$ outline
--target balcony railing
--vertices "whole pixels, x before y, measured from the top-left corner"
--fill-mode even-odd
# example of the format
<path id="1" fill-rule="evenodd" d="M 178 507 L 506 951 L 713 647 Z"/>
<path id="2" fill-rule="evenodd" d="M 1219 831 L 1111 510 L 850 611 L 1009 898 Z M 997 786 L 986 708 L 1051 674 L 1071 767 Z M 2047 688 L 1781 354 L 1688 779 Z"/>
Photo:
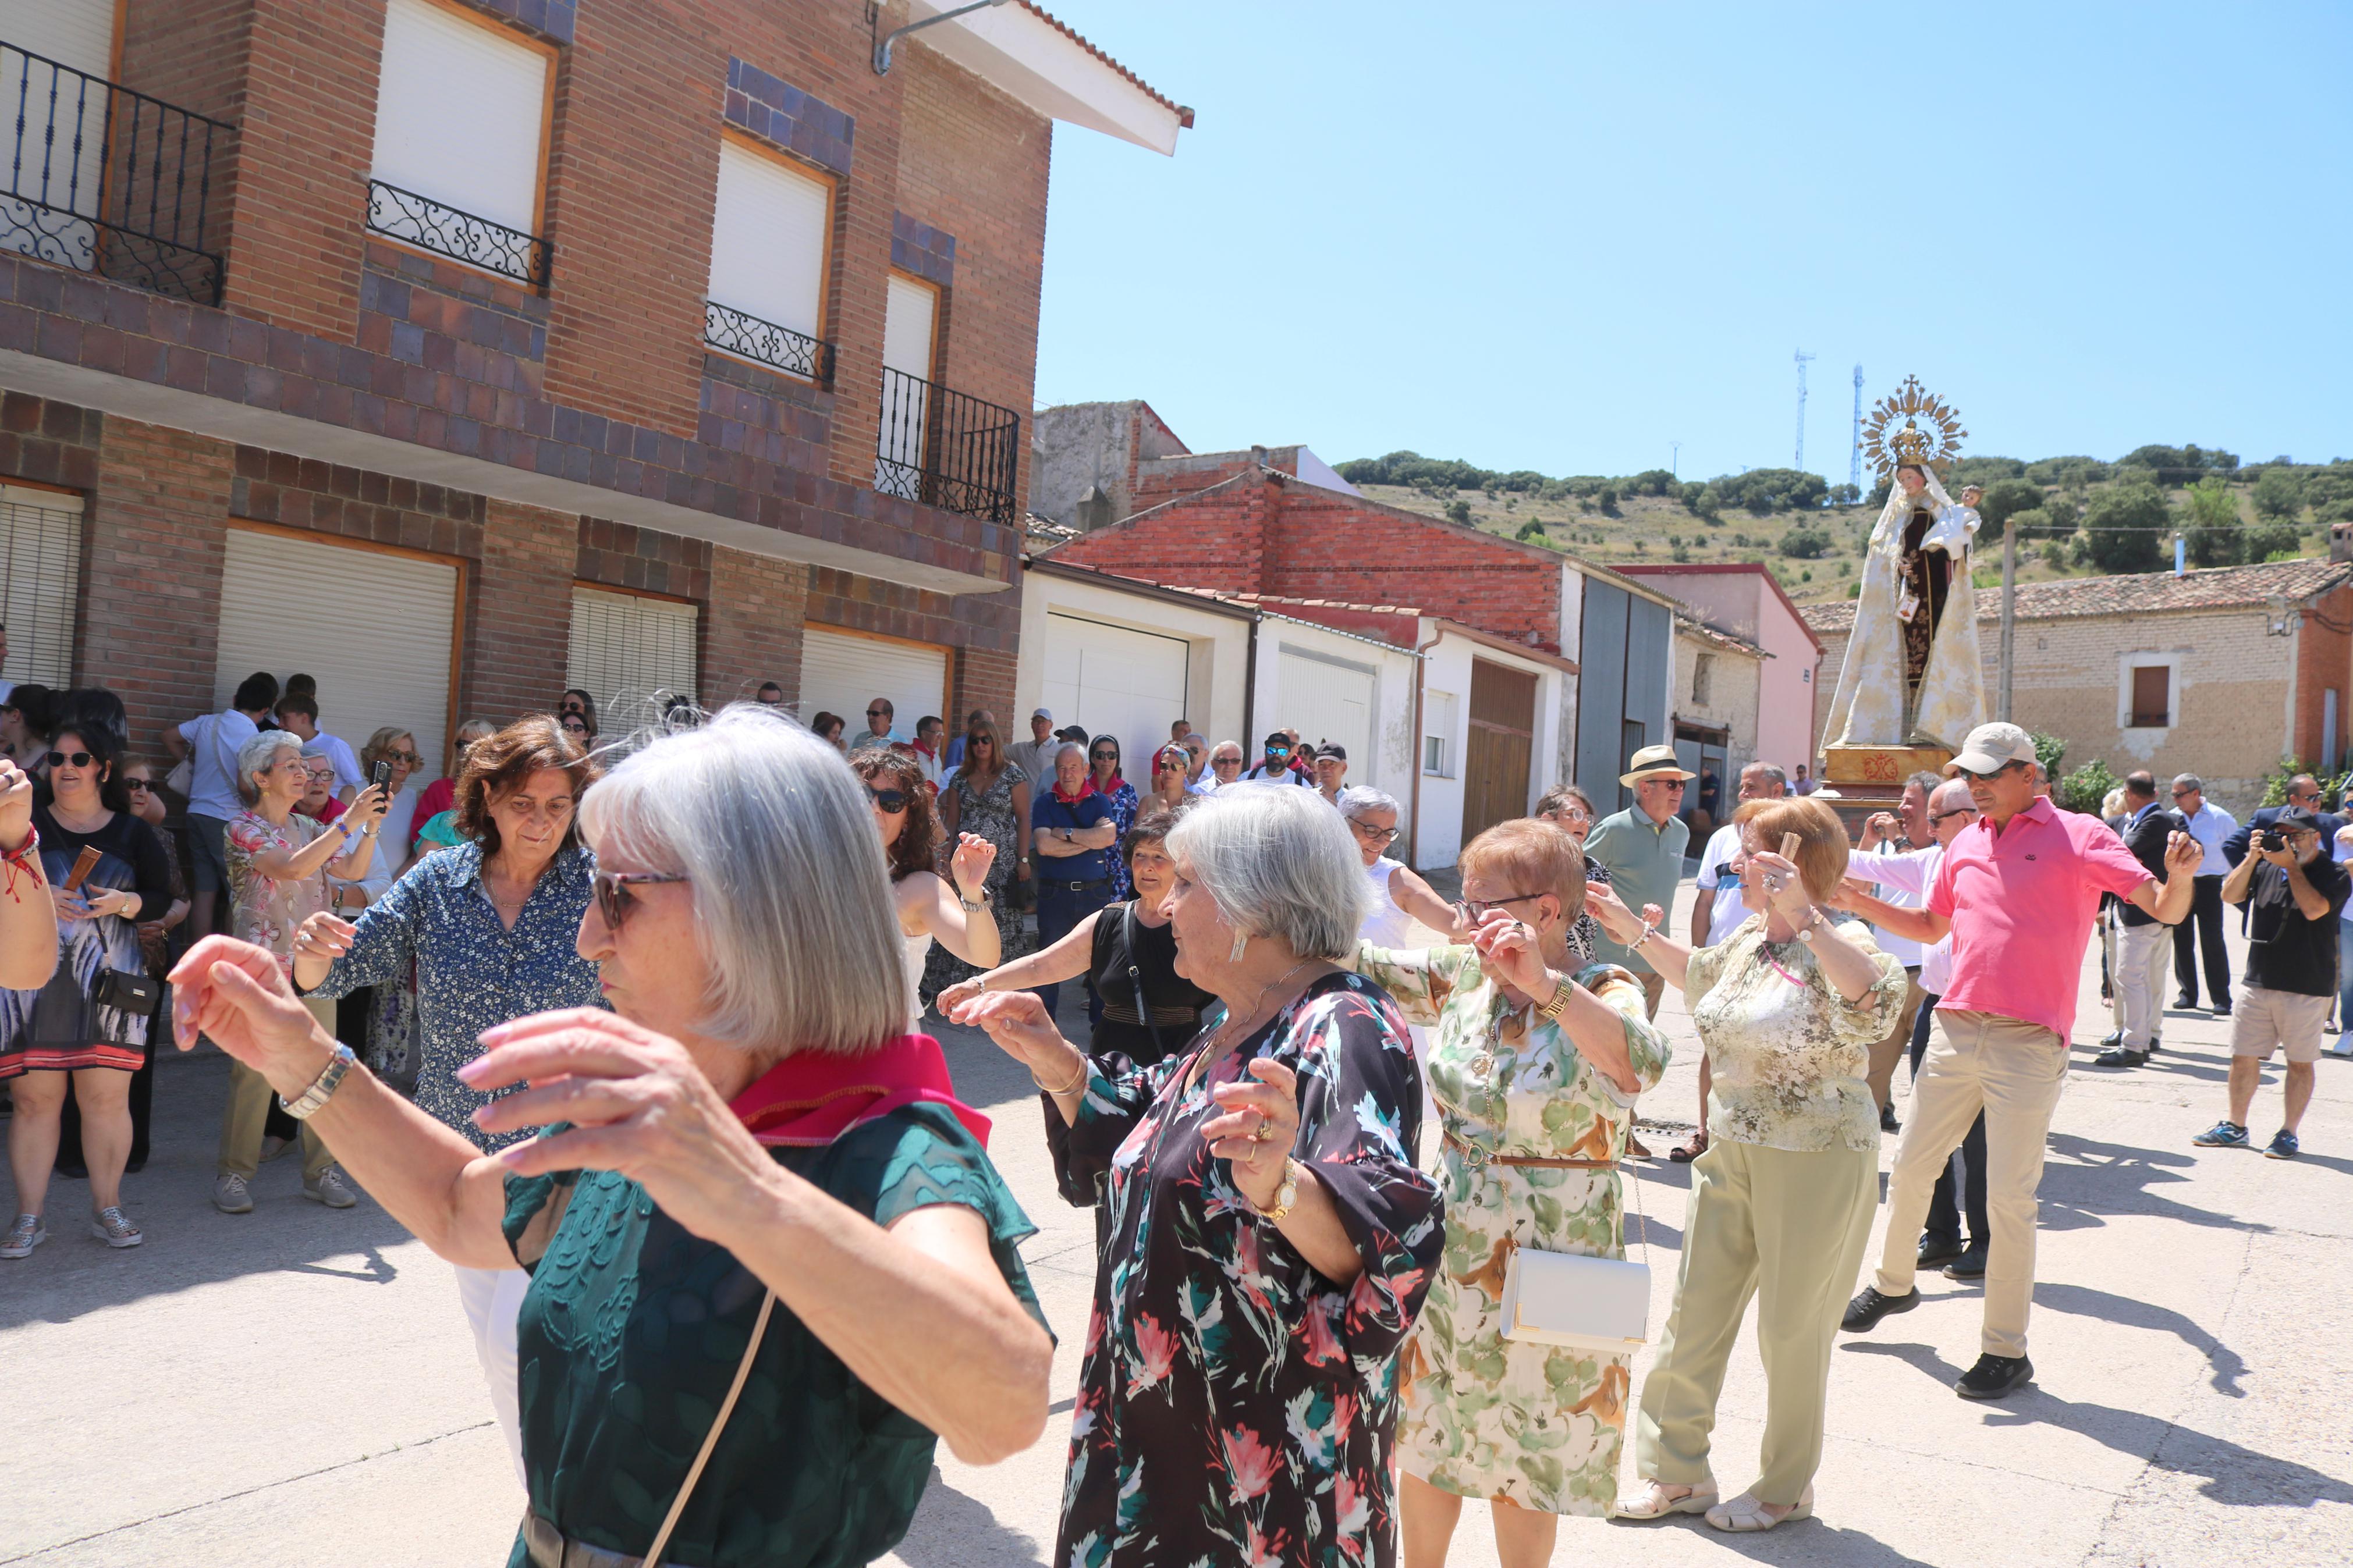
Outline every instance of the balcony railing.
<path id="1" fill-rule="evenodd" d="M 0 41 L 0 89 L 15 108 L 15 137 L 7 186 L 0 194 L 0 252 L 12 252 L 195 302 L 217 305 L 223 287 L 223 258 L 205 247 L 211 169 L 215 154 L 227 153 L 231 127 Z"/>
<path id="2" fill-rule="evenodd" d="M 367 227 L 373 231 L 503 276 L 533 289 L 547 286 L 552 249 L 543 239 L 373 178 L 368 183 Z"/>
<path id="3" fill-rule="evenodd" d="M 1015 494 L 1021 420 L 1014 411 L 885 367 L 874 488 L 885 493 L 1009 525 L 1016 518 Z"/>
<path id="4" fill-rule="evenodd" d="M 706 300 L 706 344 L 828 387 L 833 374 L 833 345 L 800 332 L 712 300 Z"/>

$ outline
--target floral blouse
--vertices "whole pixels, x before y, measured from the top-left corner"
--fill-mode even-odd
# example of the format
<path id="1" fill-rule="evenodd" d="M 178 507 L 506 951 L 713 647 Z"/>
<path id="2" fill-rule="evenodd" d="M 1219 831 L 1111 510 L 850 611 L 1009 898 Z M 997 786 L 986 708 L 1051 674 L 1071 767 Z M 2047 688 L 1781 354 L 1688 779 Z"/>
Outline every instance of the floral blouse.
<path id="1" fill-rule="evenodd" d="M 481 849 L 470 843 L 435 853 L 414 864 L 384 897 L 361 913 L 353 942 L 312 994 L 336 999 L 362 987 L 400 983 L 415 963 L 419 1038 L 416 1099 L 418 1106 L 489 1152 L 532 1135 L 528 1131 L 491 1135 L 474 1126 L 470 1116 L 489 1098 L 457 1080 L 455 1071 L 482 1053 L 478 1036 L 493 1026 L 545 1010 L 604 1006 L 597 966 L 578 957 L 575 943 L 589 899 L 595 858 L 586 847 L 560 850 L 536 883 L 512 931 L 505 927 L 480 880 Z"/>
<path id="2" fill-rule="evenodd" d="M 1752 914 L 1725 942 L 1693 952 L 1686 970 L 1684 996 L 1713 1072 L 1707 1119 L 1710 1137 L 1796 1152 L 1875 1151 L 1880 1145 L 1879 1110 L 1866 1079 L 1868 1049 L 1894 1026 L 1907 992 L 1908 979 L 1898 959 L 1879 950 L 1862 923 L 1843 921 L 1839 934 L 1870 952 L 1880 977 L 1859 1002 L 1848 1003 L 1827 981 L 1809 943 L 1765 942 L 1763 916 Z"/>
<path id="3" fill-rule="evenodd" d="M 290 974 L 292 936 L 306 918 L 329 907 L 328 875 L 323 868 L 299 880 L 269 879 L 254 868 L 253 858 L 274 849 L 297 854 L 330 828 L 311 818 L 294 812 L 282 826 L 248 809 L 226 825 L 225 857 L 231 893 L 231 935 L 269 951 Z"/>
<path id="4" fill-rule="evenodd" d="M 1134 897 L 1128 871 L 1119 847 L 1139 814 L 1140 797 L 1132 783 L 1119 777 L 1113 788 L 1097 790 L 1110 805 L 1117 835 L 1107 858 L 1112 872 L 1113 904 Z"/>
<path id="5" fill-rule="evenodd" d="M 1435 1182 L 1414 1164 L 1422 1093 L 1405 1028 L 1388 995 L 1356 975 L 1319 979 L 1265 1026 L 1188 1086 L 1198 1049 L 1117 1074 L 1094 1062 L 1065 1157 L 1075 1178 L 1109 1167 L 1107 1230 L 1072 1423 L 1057 1568 L 1218 1564 L 1385 1568 L 1395 1562 L 1393 1442 L 1398 1357 L 1440 1261 L 1445 1226 Z M 1211 1157 L 1200 1127 L 1220 1113 L 1209 1086 L 1237 1080 L 1262 1056 L 1296 1070 L 1301 1119 L 1293 1151 L 1327 1190 L 1363 1268 L 1345 1287 L 1320 1275 L 1233 1186 L 1227 1162 Z"/>

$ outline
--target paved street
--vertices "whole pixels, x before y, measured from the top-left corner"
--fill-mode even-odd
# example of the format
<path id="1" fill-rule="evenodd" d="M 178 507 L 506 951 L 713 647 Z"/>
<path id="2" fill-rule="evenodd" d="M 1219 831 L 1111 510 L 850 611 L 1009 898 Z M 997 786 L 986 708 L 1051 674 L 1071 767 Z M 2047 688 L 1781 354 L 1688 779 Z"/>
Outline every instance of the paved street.
<path id="1" fill-rule="evenodd" d="M 1650 1527 L 1568 1521 L 1556 1559 L 1562 1563 L 1798 1563 L 1870 1568 L 1918 1564 L 2338 1564 L 2353 1559 L 2353 1431 L 2341 1408 L 2353 1372 L 2344 1303 L 2353 1275 L 2343 1182 L 2353 1170 L 2353 1063 L 2325 1057 L 2300 1163 L 2191 1148 L 2189 1138 L 2221 1113 L 2227 1021 L 2171 1015 L 2155 1069 L 2099 1073 L 2083 1049 L 2052 1135 L 2033 1344 L 2039 1385 L 1998 1405 L 1965 1403 L 1947 1385 L 1976 1354 L 1978 1290 L 1928 1275 L 1923 1308 L 1839 1349 L 1816 1520 L 1756 1537 L 1721 1537 L 1693 1520 Z M 301 1200 L 294 1160 L 265 1167 L 252 1215 L 227 1218 L 208 1208 L 212 1141 L 226 1066 L 217 1055 L 173 1062 L 158 1075 L 156 1159 L 127 1189 L 151 1240 L 138 1252 L 109 1253 L 81 1230 L 82 1185 L 60 1182 L 52 1197 L 53 1239 L 26 1262 L 0 1264 L 0 1364 L 8 1368 L 0 1564 L 484 1564 L 503 1560 L 522 1500 L 493 1428 L 448 1270 L 373 1205 L 334 1214 Z M 1040 1230 L 1026 1252 L 1060 1346 L 1050 1435 L 1028 1454 L 983 1472 L 947 1458 L 896 1562 L 915 1568 L 1045 1563 L 1050 1554 L 1069 1407 L 1092 1273 L 1090 1222 L 1054 1196 L 1027 1081 L 987 1044 L 936 1023 L 965 1096 L 998 1117 L 993 1152 Z M 1763 1390 L 1752 1343 L 1736 1358 L 1723 1400 L 1717 1472 L 1729 1494 L 1751 1478 Z M 1662 1162 L 1642 1167 L 1658 1324 L 1671 1292 L 1686 1172 Z M 1685 1123 L 1693 1117 L 1695 1051 L 1679 1002 L 1668 1001 L 1679 1058 L 1645 1113 Z M 1472 1507 L 1453 1562 L 1493 1563 L 1483 1510 Z M 2259 1142 L 2278 1124 L 2275 1068 L 2252 1119 Z M 2105 1030 L 2090 969 L 2078 1041 Z"/>

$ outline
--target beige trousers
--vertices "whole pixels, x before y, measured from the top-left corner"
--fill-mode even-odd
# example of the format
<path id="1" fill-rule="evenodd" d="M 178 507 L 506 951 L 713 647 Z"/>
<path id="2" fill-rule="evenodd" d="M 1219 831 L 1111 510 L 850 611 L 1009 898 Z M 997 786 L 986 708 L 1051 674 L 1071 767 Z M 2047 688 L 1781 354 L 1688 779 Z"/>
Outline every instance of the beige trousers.
<path id="1" fill-rule="evenodd" d="M 227 1100 L 224 1110 L 216 1163 L 217 1174 L 236 1174 L 250 1182 L 257 1175 L 260 1146 L 272 1091 L 262 1075 L 232 1059 Z M 314 1180 L 333 1160 L 323 1141 L 308 1121 L 300 1123 L 305 1182 Z M 307 996 L 303 1002 L 332 1037 L 335 1023 L 335 1002 Z"/>
<path id="2" fill-rule="evenodd" d="M 1672 1485 L 1699 1485 L 1710 1479 L 1711 1436 L 1720 1391 L 1749 1298 L 1758 1300 L 1758 1345 L 1767 1381 L 1767 1411 L 1755 1496 L 1768 1504 L 1794 1504 L 1818 1468 L 1822 1447 L 1830 1360 L 1849 1281 L 1863 1255 L 1876 1199 L 1877 1155 L 1869 1151 L 1793 1152 L 1716 1139 L 1692 1164 L 1693 1184 L 1674 1304 L 1641 1394 L 1635 1430 L 1636 1475 Z"/>
<path id="3" fill-rule="evenodd" d="M 2024 1356 L 2033 1285 L 2039 1182 L 2043 1167 L 2046 1133 L 2069 1067 L 2065 1043 L 2049 1028 L 1989 1013 L 1939 1010 L 1894 1166 L 1883 1256 L 1873 1283 L 1883 1295 L 1903 1296 L 1914 1289 L 1917 1246 L 1936 1181 L 1982 1110 L 1987 1128 L 1987 1204 L 1991 1231 L 1984 1285 L 1982 1350 L 2002 1357 Z"/>
<path id="4" fill-rule="evenodd" d="M 2116 954 L 2110 979 L 2119 1007 L 2124 1046 L 2134 1050 L 2147 1051 L 2161 1027 L 2165 999 L 2164 986 L 2172 980 L 2173 926 L 2159 922 L 2129 927 L 2119 922 L 2116 933 Z"/>
<path id="5" fill-rule="evenodd" d="M 1868 1057 L 1867 1081 L 1876 1106 L 1884 1110 L 1891 1102 L 1893 1079 L 1896 1065 L 1908 1050 L 1917 1014 L 1926 996 L 1918 981 L 1919 968 L 1915 965 L 1906 969 L 1908 978 L 1906 997 L 1895 1023 L 1887 1036 L 1871 1047 Z"/>

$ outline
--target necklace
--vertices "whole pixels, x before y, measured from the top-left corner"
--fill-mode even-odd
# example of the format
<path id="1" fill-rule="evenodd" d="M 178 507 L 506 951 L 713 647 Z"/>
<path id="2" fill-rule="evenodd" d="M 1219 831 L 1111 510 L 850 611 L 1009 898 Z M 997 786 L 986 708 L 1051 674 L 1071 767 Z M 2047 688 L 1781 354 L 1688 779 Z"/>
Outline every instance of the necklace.
<path id="1" fill-rule="evenodd" d="M 1213 1032 L 1200 1053 L 1193 1077 L 1206 1068 L 1209 1060 L 1236 1040 L 1247 1037 L 1255 1023 L 1261 1007 L 1269 993 L 1314 961 L 1311 959 L 1303 959 L 1257 991 L 1249 1012 L 1239 1016 L 1229 1014 L 1227 1021 Z"/>

